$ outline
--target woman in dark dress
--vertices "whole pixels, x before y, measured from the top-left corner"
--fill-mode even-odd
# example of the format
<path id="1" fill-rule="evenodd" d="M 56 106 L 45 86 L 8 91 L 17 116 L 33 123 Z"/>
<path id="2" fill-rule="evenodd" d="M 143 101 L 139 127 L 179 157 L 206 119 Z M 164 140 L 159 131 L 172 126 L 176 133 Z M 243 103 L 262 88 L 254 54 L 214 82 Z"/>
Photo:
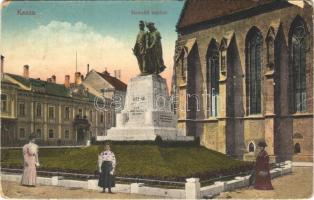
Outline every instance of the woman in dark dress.
<path id="1" fill-rule="evenodd" d="M 257 156 L 256 160 L 255 173 L 255 184 L 254 188 L 260 190 L 273 190 L 273 187 L 271 183 L 270 169 L 269 162 L 269 157 L 266 151 L 265 152 L 265 147 L 268 145 L 264 142 L 259 142 L 258 146 L 262 149 L 261 150 Z"/>
<path id="2" fill-rule="evenodd" d="M 99 179 L 98 186 L 103 188 L 103 191 L 101 192 L 105 192 L 105 189 L 108 188 L 108 192 L 111 193 L 112 193 L 111 188 L 115 186 L 115 178 L 114 173 L 115 171 L 116 161 L 114 153 L 111 151 L 110 150 L 110 145 L 108 144 L 105 145 L 105 150 L 99 154 L 98 159 L 98 163 L 100 175 Z"/>

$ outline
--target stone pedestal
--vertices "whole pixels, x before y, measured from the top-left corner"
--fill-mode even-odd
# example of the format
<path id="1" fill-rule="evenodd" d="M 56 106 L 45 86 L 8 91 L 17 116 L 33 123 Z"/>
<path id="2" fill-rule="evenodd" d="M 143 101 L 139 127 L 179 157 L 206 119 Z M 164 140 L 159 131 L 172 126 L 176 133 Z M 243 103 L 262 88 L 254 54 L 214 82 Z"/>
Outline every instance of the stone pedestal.
<path id="1" fill-rule="evenodd" d="M 163 140 L 193 140 L 193 137 L 186 137 L 176 129 L 177 120 L 176 117 L 171 110 L 171 104 L 167 86 L 166 80 L 158 75 L 148 75 L 144 76 L 138 76 L 131 79 L 128 84 L 124 110 L 117 114 L 116 121 L 117 126 L 108 130 L 107 135 L 100 140 L 130 141 L 131 140 L 155 140 L 156 136 L 160 135 Z"/>

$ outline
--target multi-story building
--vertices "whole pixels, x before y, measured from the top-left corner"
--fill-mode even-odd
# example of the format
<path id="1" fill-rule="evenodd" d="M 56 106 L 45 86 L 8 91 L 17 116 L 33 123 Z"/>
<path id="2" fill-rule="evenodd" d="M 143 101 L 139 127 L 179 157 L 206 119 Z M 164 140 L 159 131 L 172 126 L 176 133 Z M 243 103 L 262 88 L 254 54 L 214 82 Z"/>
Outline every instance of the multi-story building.
<path id="1" fill-rule="evenodd" d="M 202 144 L 208 148 L 241 158 L 252 159 L 256 155 L 258 142 L 266 139 L 268 153 L 278 160 L 293 159 L 293 160 L 312 161 L 313 151 L 313 9 L 311 1 L 243 0 L 206 0 L 202 1 L 194 0 L 186 0 L 177 25 L 178 38 L 176 43 L 173 94 L 177 95 L 175 107 L 179 122 L 177 126 L 187 134 L 200 138 Z"/>
<path id="2" fill-rule="evenodd" d="M 27 141 L 30 134 L 36 135 L 38 143 L 42 145 L 69 145 L 84 144 L 88 140 L 97 135 L 104 135 L 109 128 L 114 124 L 114 109 L 98 109 L 111 104 L 111 99 L 101 97 L 97 97 L 93 94 L 82 84 L 83 78 L 79 72 L 75 72 L 75 79 L 74 83 L 70 83 L 70 76 L 66 74 L 64 84 L 60 84 L 56 83 L 56 77 L 53 76 L 46 81 L 35 79 L 29 77 L 29 66 L 25 65 L 24 72 L 22 76 L 14 74 L 2 73 L 1 86 L 1 144 L 4 146 L 18 146 L 23 144 Z M 1 69 L 3 70 L 3 55 Z"/>

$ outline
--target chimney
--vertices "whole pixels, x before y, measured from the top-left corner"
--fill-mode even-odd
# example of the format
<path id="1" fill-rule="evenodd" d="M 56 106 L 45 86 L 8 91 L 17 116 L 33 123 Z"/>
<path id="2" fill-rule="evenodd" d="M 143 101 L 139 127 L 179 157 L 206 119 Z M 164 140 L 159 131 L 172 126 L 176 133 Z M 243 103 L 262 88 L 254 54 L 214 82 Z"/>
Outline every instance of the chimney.
<path id="1" fill-rule="evenodd" d="M 81 73 L 79 72 L 75 72 L 75 84 L 81 84 Z"/>
<path id="2" fill-rule="evenodd" d="M 87 64 L 87 75 L 89 72 L 89 64 Z"/>
<path id="3" fill-rule="evenodd" d="M 4 71 L 4 57 L 5 56 L 1 55 L 1 76 L 3 79 Z"/>
<path id="4" fill-rule="evenodd" d="M 116 77 L 118 79 L 122 78 L 121 77 L 121 70 L 114 70 L 114 77 Z"/>
<path id="5" fill-rule="evenodd" d="M 54 75 L 52 75 L 51 79 L 52 83 L 56 83 L 56 76 Z"/>
<path id="6" fill-rule="evenodd" d="M 47 78 L 47 82 L 51 83 L 52 81 L 52 79 L 51 78 Z"/>
<path id="7" fill-rule="evenodd" d="M 111 75 L 110 74 L 107 70 L 107 68 L 103 73 L 103 74 L 107 75 Z"/>
<path id="8" fill-rule="evenodd" d="M 25 78 L 29 78 L 29 66 L 28 65 L 24 65 L 23 70 L 23 77 Z"/>
<path id="9" fill-rule="evenodd" d="M 71 87 L 70 86 L 70 76 L 69 75 L 65 75 L 65 79 L 64 86 L 67 88 Z"/>

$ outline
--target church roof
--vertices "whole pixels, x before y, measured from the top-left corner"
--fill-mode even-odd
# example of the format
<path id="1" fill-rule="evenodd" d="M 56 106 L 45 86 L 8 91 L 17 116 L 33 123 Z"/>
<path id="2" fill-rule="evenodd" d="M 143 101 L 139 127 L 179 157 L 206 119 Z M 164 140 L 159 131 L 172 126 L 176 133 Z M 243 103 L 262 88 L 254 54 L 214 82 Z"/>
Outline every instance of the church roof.
<path id="1" fill-rule="evenodd" d="M 219 18 L 224 16 L 229 15 L 236 13 L 240 11 L 246 10 L 266 4 L 282 0 L 186 0 L 181 13 L 179 20 L 177 24 L 177 29 L 179 29 L 196 24 L 200 23 Z"/>

